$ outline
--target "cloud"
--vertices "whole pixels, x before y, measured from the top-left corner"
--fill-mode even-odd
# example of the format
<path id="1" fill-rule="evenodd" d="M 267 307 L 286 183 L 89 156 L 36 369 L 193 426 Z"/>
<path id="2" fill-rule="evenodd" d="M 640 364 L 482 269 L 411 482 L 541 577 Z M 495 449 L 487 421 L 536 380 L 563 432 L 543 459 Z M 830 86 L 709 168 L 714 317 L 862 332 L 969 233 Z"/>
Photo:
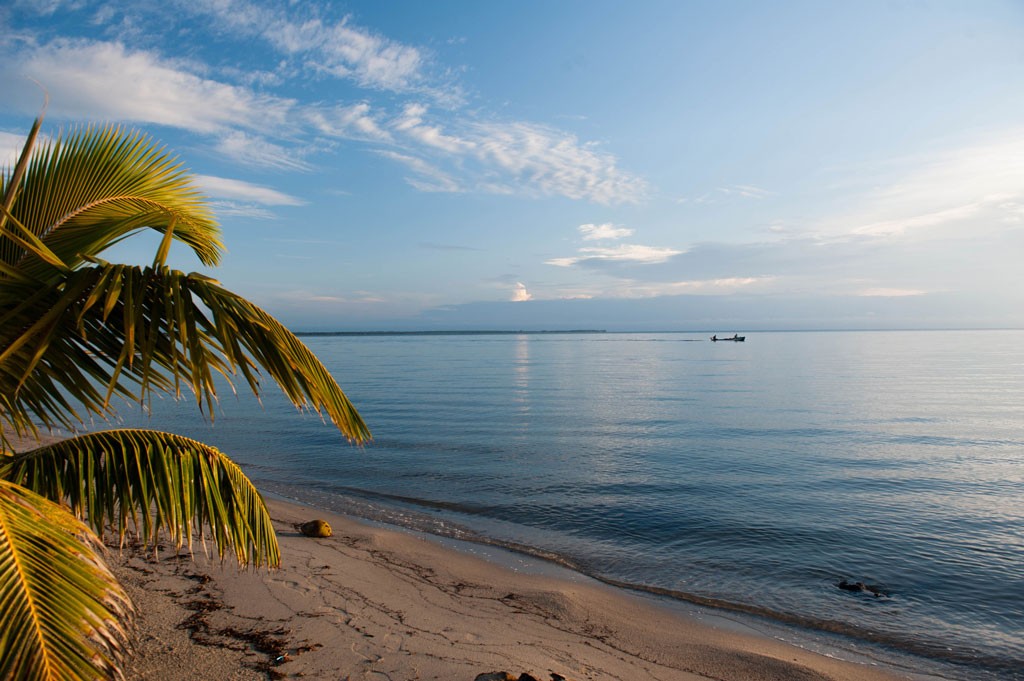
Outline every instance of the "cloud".
<path id="1" fill-rule="evenodd" d="M 885 298 L 894 297 L 903 297 L 927 295 L 928 291 L 913 289 L 879 288 L 871 288 L 859 291 L 853 294 L 862 297 L 881 297 Z"/>
<path id="2" fill-rule="evenodd" d="M 774 193 L 765 189 L 751 185 L 735 184 L 718 187 L 695 197 L 685 197 L 676 199 L 677 204 L 692 203 L 701 205 L 716 204 L 728 199 L 763 199 L 775 195 Z"/>
<path id="3" fill-rule="evenodd" d="M 239 199 L 252 203 L 268 206 L 296 206 L 306 204 L 303 200 L 268 187 L 262 186 L 239 180 L 206 175 L 196 175 L 195 179 L 202 189 L 211 196 L 216 198 Z"/>
<path id="4" fill-rule="evenodd" d="M 0 74 L 0 85 L 24 111 L 36 111 L 38 95 L 27 79 L 33 78 L 44 84 L 50 95 L 49 113 L 58 117 L 102 119 L 164 125 L 209 134 L 244 128 L 255 130 L 270 130 L 285 123 L 295 106 L 294 100 L 259 94 L 250 90 L 198 76 L 177 63 L 164 60 L 154 53 L 128 50 L 120 43 L 60 39 L 46 45 L 28 49 Z"/>
<path id="5" fill-rule="evenodd" d="M 423 115 L 428 111 L 426 106 L 416 103 L 406 105 L 402 113 L 392 124 L 395 130 L 402 132 L 423 145 L 451 154 L 463 154 L 472 152 L 476 145 L 475 141 L 462 139 L 454 136 L 444 134 L 438 126 L 427 125 L 423 124 Z"/>
<path id="6" fill-rule="evenodd" d="M 387 38 L 353 24 L 348 17 L 332 22 L 313 16 L 300 17 L 297 9 L 279 10 L 257 6 L 243 0 L 195 0 L 179 3 L 186 11 L 211 16 L 235 32 L 262 38 L 280 52 L 290 56 L 300 57 L 307 68 L 340 78 L 352 80 L 364 87 L 399 92 L 426 90 L 424 70 L 429 60 L 420 49 Z"/>
<path id="7" fill-rule="evenodd" d="M 859 194 L 844 185 L 842 211 L 816 218 L 769 220 L 763 240 L 746 243 L 699 243 L 661 263 L 645 264 L 590 257 L 608 254 L 582 250 L 573 257 L 554 259 L 550 264 L 591 268 L 610 278 L 603 286 L 588 282 L 595 295 L 607 296 L 609 290 L 666 294 L 702 291 L 728 292 L 730 281 L 772 295 L 842 296 L 867 300 L 921 297 L 942 294 L 996 295 L 1017 287 L 1019 267 L 1013 256 L 1020 251 L 1024 197 L 1024 128 L 991 133 L 987 138 L 932 153 L 877 163 L 856 173 L 864 185 Z M 747 187 L 736 185 L 738 194 L 758 194 Z"/>
<path id="8" fill-rule="evenodd" d="M 730 186 L 720 187 L 716 190 L 722 194 L 729 196 L 737 196 L 742 198 L 761 199 L 774 195 L 773 192 L 751 185 L 728 185 Z"/>
<path id="9" fill-rule="evenodd" d="M 600 204 L 633 203 L 645 198 L 648 190 L 647 183 L 641 178 L 618 168 L 614 155 L 600 151 L 594 143 L 582 143 L 572 134 L 545 126 L 524 122 L 501 122 L 471 124 L 470 131 L 475 156 L 509 174 L 520 187 L 542 195 L 591 200 Z"/>
<path id="10" fill-rule="evenodd" d="M 685 252 L 677 249 L 629 244 L 621 244 L 614 247 L 588 247 L 579 249 L 579 256 L 549 259 L 545 263 L 561 267 L 568 267 L 579 265 L 614 263 L 653 264 L 662 263 Z"/>
<path id="11" fill-rule="evenodd" d="M 336 75 L 353 78 L 362 85 L 396 91 L 404 91 L 413 88 L 421 79 L 421 71 L 424 60 L 420 50 L 348 25 L 347 18 L 333 25 L 323 25 L 316 21 L 308 22 L 300 27 L 285 22 L 280 38 L 297 38 L 294 48 L 306 50 L 316 49 L 322 61 L 319 65 Z"/>
<path id="12" fill-rule="evenodd" d="M 482 193 L 534 197 L 562 197 L 604 204 L 636 203 L 647 196 L 647 183 L 640 177 L 619 169 L 615 157 L 599 150 L 595 144 L 582 143 L 573 135 L 550 127 L 520 122 L 482 122 L 447 114 L 447 130 L 439 121 L 430 120 L 429 109 L 421 101 L 403 104 L 401 112 L 385 124 L 365 104 L 356 111 L 367 134 L 361 138 L 379 142 L 378 153 L 413 170 L 416 175 L 406 181 L 423 191 L 478 191 Z M 339 128 L 349 132 L 351 125 Z"/>
<path id="13" fill-rule="evenodd" d="M 899 159 L 879 167 L 899 169 L 886 176 L 868 177 L 875 187 L 861 195 L 858 209 L 819 221 L 814 232 L 823 240 L 854 237 L 866 237 L 884 240 L 924 240 L 965 236 L 978 237 L 981 233 L 1004 229 L 1005 224 L 1015 222 L 1020 214 L 1019 207 L 1024 197 L 1024 128 L 1003 131 L 969 145 L 921 156 Z"/>
<path id="14" fill-rule="evenodd" d="M 263 61 L 251 68 L 166 58 L 150 46 L 161 43 L 151 25 L 163 17 L 156 8 L 140 9 L 132 44 L 147 45 L 139 50 L 123 43 L 61 38 L 43 44 L 29 32 L 6 40 L 19 46 L 0 79 L 8 100 L 29 114 L 37 111 L 39 95 L 29 78 L 42 81 L 51 95 L 50 118 L 101 119 L 171 127 L 214 138 L 209 145 L 220 156 L 246 166 L 291 171 L 309 171 L 308 155 L 333 148 L 327 137 L 356 141 L 413 171 L 406 182 L 425 192 L 474 192 L 538 197 L 561 197 L 604 204 L 636 203 L 646 198 L 650 189 L 644 179 L 619 167 L 619 159 L 594 142 L 582 141 L 569 131 L 527 121 L 497 120 L 480 110 L 462 111 L 455 101 L 434 95 L 449 86 L 427 53 L 357 27 L 347 17 L 333 23 L 318 16 L 322 9 L 303 10 L 305 19 L 239 0 L 202 0 L 196 3 L 178 2 L 178 9 L 213 19 L 211 30 L 229 40 L 264 39 L 287 58 L 269 73 Z M 351 80 L 368 89 L 389 91 L 389 97 L 376 101 L 322 103 L 276 95 L 271 90 L 293 84 L 311 63 L 317 73 L 325 71 Z M 95 15 L 115 21 L 109 12 Z"/>
<path id="15" fill-rule="evenodd" d="M 632 236 L 635 230 L 627 228 L 617 228 L 611 223 L 604 223 L 599 225 L 593 224 L 586 224 L 580 225 L 577 229 L 581 233 L 584 240 L 614 240 Z"/>
<path id="16" fill-rule="evenodd" d="M 413 187 L 426 192 L 446 192 L 451 193 L 463 191 L 461 187 L 456 180 L 423 159 L 405 154 L 387 150 L 377 152 L 382 156 L 401 163 L 419 176 L 405 179 Z"/>
<path id="17" fill-rule="evenodd" d="M 910 230 L 914 230 L 936 226 L 963 219 L 977 214 L 982 206 L 981 202 L 977 202 L 898 219 L 889 219 L 855 227 L 849 234 L 880 237 L 891 236 L 898 236 Z"/>
<path id="18" fill-rule="evenodd" d="M 525 285 L 520 282 L 516 282 L 512 295 L 510 299 L 513 302 L 523 302 L 531 300 L 534 297 L 528 291 Z"/>
<path id="19" fill-rule="evenodd" d="M 304 115 L 307 121 L 319 132 L 335 137 L 377 141 L 388 141 L 392 139 L 390 133 L 382 129 L 372 114 L 372 107 L 367 101 L 351 105 L 307 110 Z"/>
<path id="20" fill-rule="evenodd" d="M 23 148 L 26 140 L 27 135 L 0 131 L 0 168 L 5 167 L 12 168 L 17 161 L 17 159 Z"/>
<path id="21" fill-rule="evenodd" d="M 774 277 L 728 277 L 715 279 L 691 280 L 657 283 L 632 282 L 618 283 L 614 288 L 601 297 L 614 298 L 647 298 L 688 294 L 693 295 L 729 295 L 748 291 L 753 288 L 763 288 L 774 281 Z"/>
<path id="22" fill-rule="evenodd" d="M 304 205 L 305 201 L 271 188 L 234 179 L 205 175 L 194 175 L 195 179 L 201 190 L 214 199 L 218 199 L 211 202 L 211 206 L 218 217 L 228 216 L 261 219 L 273 219 L 277 216 L 264 206 L 293 206 Z"/>
<path id="23" fill-rule="evenodd" d="M 999 204 L 998 207 L 1002 215 L 1002 222 L 1011 224 L 1024 222 L 1024 202 L 1012 201 L 1007 201 Z"/>
<path id="24" fill-rule="evenodd" d="M 301 151 L 291 148 L 287 148 L 271 142 L 260 136 L 236 130 L 223 135 L 214 146 L 217 152 L 247 166 L 254 166 L 290 170 L 307 170 L 311 167 L 300 157 Z"/>
<path id="25" fill-rule="evenodd" d="M 431 169 L 427 175 L 442 174 L 448 179 L 444 183 L 428 182 L 426 191 L 477 191 L 500 194 L 523 194 L 529 196 L 557 196 L 606 204 L 635 203 L 646 197 L 649 188 L 642 178 L 618 168 L 616 156 L 599 150 L 594 144 L 580 143 L 574 135 L 553 128 L 524 122 L 483 122 L 449 116 L 449 130 L 436 122 L 427 122 L 428 108 L 419 102 L 405 105 L 401 114 L 392 121 L 390 128 L 407 143 L 413 143 L 419 156 L 430 159 Z M 410 155 L 396 152 L 395 158 L 404 162 Z"/>
<path id="26" fill-rule="evenodd" d="M 646 281 L 628 278 L 613 278 L 603 282 L 598 282 L 580 286 L 559 286 L 553 299 L 562 300 L 591 299 L 613 300 L 624 299 L 640 299 L 684 295 L 707 296 L 725 296 L 737 294 L 763 293 L 775 284 L 775 277 L 768 276 L 758 277 L 730 277 L 668 281 Z"/>
<path id="27" fill-rule="evenodd" d="M 606 204 L 638 202 L 646 196 L 648 188 L 644 180 L 617 167 L 617 158 L 599 150 L 595 144 L 580 143 L 574 135 L 549 127 L 523 122 L 477 121 L 450 115 L 448 130 L 436 121 L 428 121 L 429 107 L 419 102 L 406 104 L 401 113 L 390 122 L 390 127 L 406 144 L 413 143 L 419 155 L 430 159 L 434 173 L 443 173 L 452 180 L 446 184 L 428 183 L 428 191 L 444 191 L 443 186 L 450 186 L 452 191 L 472 190 L 500 194 L 523 194 L 533 196 L 560 196 Z M 409 156 L 402 151 L 398 160 Z"/>
<path id="28" fill-rule="evenodd" d="M 386 299 L 367 291 L 353 291 L 351 295 L 344 296 L 331 294 L 316 294 L 303 290 L 282 292 L 275 295 L 275 299 L 286 301 L 293 304 L 309 303 L 330 304 L 355 304 L 359 305 L 366 304 L 376 304 L 386 302 Z"/>
<path id="29" fill-rule="evenodd" d="M 227 216 L 269 220 L 277 217 L 273 212 L 259 206 L 229 201 L 213 201 L 209 204 L 217 217 L 220 218 Z"/>

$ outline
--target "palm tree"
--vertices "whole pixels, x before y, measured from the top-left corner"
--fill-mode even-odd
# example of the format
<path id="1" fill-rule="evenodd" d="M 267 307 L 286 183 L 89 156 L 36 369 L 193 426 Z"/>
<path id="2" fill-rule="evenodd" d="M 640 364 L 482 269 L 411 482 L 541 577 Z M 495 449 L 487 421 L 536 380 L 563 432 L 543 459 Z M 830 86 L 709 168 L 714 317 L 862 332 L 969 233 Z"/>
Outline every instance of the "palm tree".
<path id="1" fill-rule="evenodd" d="M 197 534 L 213 541 L 221 558 L 232 553 L 241 565 L 279 565 L 278 546 L 266 507 L 252 483 L 223 453 L 199 442 L 168 433 L 139 429 L 95 432 L 16 454 L 11 451 L 13 436 L 39 439 L 40 429 L 77 429 L 90 417 L 111 418 L 115 396 L 146 404 L 153 393 L 193 393 L 200 409 L 212 418 L 216 397 L 215 374 L 243 383 L 259 396 L 261 370 L 273 378 L 296 407 L 314 409 L 357 444 L 370 438 L 365 424 L 327 370 L 297 338 L 264 311 L 203 275 L 174 270 L 165 265 L 172 242 L 186 244 L 204 265 L 217 265 L 222 248 L 219 228 L 187 173 L 148 137 L 115 127 L 81 128 L 36 145 L 41 120 L 36 120 L 15 166 L 0 175 L 0 551 L 0 678 L 37 679 L 107 678 L 120 675 L 132 605 L 102 560 L 99 536 L 108 528 L 123 542 L 131 527 L 150 546 L 164 533 L 181 549 Z M 147 228 L 163 235 L 152 265 L 114 264 L 99 258 L 108 247 Z"/>

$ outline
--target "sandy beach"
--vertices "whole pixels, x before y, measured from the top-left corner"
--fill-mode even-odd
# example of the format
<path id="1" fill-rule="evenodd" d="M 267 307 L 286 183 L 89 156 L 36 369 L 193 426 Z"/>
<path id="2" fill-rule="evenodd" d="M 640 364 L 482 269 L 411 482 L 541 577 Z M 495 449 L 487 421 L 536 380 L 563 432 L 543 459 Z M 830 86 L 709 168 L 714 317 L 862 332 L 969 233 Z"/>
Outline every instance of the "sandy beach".
<path id="1" fill-rule="evenodd" d="M 583 578 L 571 579 L 517 570 L 400 530 L 381 527 L 291 503 L 268 500 L 281 545 L 282 568 L 272 571 L 244 571 L 206 559 L 197 548 L 194 562 L 165 549 L 156 556 L 129 551 L 110 557 L 138 608 L 137 647 L 127 677 L 154 681 L 187 678 L 219 681 L 268 678 L 473 680 L 484 673 L 507 672 L 515 679 L 526 673 L 539 680 L 651 679 L 660 681 L 709 679 L 747 681 L 832 679 L 866 681 L 905 678 L 879 668 L 832 659 L 752 632 L 748 635 L 681 615 L 647 599 Z M 327 519 L 335 535 L 313 540 L 298 533 L 294 525 L 316 517 Z"/>

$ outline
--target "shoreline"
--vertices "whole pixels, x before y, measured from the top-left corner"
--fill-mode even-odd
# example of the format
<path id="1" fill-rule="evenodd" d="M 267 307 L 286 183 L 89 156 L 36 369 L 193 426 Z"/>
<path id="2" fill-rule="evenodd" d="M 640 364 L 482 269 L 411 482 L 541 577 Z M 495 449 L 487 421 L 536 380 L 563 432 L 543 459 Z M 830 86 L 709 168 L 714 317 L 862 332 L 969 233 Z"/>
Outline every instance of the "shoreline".
<path id="1" fill-rule="evenodd" d="M 536 679 L 642 679 L 694 681 L 698 679 L 881 681 L 928 678 L 921 674 L 837 659 L 714 618 L 698 619 L 647 596 L 609 586 L 578 573 L 558 574 L 558 570 L 523 569 L 409 531 L 372 525 L 361 520 L 274 497 L 266 498 L 281 544 L 282 568 L 275 571 L 245 571 L 207 559 L 197 545 L 194 563 L 163 550 L 157 557 L 126 551 L 110 560 L 139 607 L 136 653 L 128 669 L 129 678 L 161 681 L 183 677 L 201 679 L 332 678 L 475 679 L 478 674 L 501 671 L 532 674 Z M 293 530 L 295 524 L 316 517 L 326 518 L 335 531 L 329 539 L 310 539 Z"/>
<path id="2" fill-rule="evenodd" d="M 775 611 L 764 607 L 609 577 L 589 570 L 567 556 L 515 541 L 498 539 L 448 519 L 439 519 L 420 509 L 408 506 L 389 506 L 386 500 L 373 502 L 366 497 L 336 492 L 316 499 L 303 499 L 297 490 L 284 491 L 279 488 L 261 492 L 265 499 L 273 499 L 317 511 L 336 514 L 372 526 L 422 537 L 458 552 L 478 556 L 512 570 L 526 570 L 571 581 L 581 579 L 655 603 L 691 618 L 710 618 L 758 635 L 785 641 L 836 658 L 891 669 L 898 673 L 911 673 L 918 679 L 959 678 L 945 675 L 955 663 L 930 657 L 926 652 L 917 652 L 872 632 L 845 626 L 833 620 L 822 620 Z M 407 499 L 397 499 L 401 503 L 416 503 Z"/>

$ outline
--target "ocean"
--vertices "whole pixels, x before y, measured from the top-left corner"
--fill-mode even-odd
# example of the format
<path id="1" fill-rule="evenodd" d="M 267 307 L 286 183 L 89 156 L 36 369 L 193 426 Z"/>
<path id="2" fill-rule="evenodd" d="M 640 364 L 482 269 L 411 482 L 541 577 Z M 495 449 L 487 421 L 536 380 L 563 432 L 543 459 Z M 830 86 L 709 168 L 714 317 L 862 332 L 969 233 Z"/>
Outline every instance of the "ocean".
<path id="1" fill-rule="evenodd" d="M 155 399 L 151 418 L 126 408 L 123 422 L 186 434 L 216 445 L 238 461 L 259 487 L 292 499 L 438 534 L 514 547 L 618 585 L 721 608 L 752 620 L 795 628 L 836 648 L 957 679 L 1024 679 L 1024 331 L 752 332 L 744 343 L 710 343 L 705 334 L 649 333 L 310 336 L 303 339 L 331 371 L 373 430 L 374 441 L 363 447 L 352 446 L 314 415 L 300 415 L 273 390 L 259 404 L 248 395 L 225 393 L 213 427 L 203 421 L 193 403 Z M 871 591 L 849 591 L 837 587 L 843 581 L 871 586 Z"/>

